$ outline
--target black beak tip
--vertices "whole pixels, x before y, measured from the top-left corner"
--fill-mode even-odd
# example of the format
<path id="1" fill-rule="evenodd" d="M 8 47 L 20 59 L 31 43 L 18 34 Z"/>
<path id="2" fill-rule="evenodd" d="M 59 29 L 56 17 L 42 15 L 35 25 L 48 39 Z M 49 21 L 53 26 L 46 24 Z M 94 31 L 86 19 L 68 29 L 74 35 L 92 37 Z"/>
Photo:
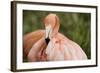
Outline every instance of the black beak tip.
<path id="1" fill-rule="evenodd" d="M 45 39 L 46 43 L 47 44 L 48 44 L 50 40 L 51 39 L 47 38 Z"/>

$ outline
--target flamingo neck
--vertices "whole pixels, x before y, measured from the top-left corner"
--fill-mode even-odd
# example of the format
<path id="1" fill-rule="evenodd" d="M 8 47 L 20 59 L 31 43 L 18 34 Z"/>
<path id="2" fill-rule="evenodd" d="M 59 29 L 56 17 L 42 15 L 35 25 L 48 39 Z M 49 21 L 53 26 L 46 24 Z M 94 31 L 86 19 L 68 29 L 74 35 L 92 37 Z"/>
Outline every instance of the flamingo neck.
<path id="1" fill-rule="evenodd" d="M 56 36 L 59 30 L 59 25 L 55 25 L 52 32 L 52 37 Z"/>

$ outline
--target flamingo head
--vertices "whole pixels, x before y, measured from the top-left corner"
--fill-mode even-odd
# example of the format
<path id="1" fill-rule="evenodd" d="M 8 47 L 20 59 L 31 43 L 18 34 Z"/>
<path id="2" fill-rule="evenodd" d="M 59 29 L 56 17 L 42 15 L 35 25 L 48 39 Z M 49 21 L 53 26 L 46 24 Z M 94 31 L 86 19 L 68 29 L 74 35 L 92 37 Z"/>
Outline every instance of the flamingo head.
<path id="1" fill-rule="evenodd" d="M 45 37 L 47 44 L 49 42 L 52 37 L 58 33 L 59 27 L 59 19 L 57 15 L 56 14 L 52 14 L 52 13 L 48 15 L 47 15 L 44 20 L 45 28 Z"/>

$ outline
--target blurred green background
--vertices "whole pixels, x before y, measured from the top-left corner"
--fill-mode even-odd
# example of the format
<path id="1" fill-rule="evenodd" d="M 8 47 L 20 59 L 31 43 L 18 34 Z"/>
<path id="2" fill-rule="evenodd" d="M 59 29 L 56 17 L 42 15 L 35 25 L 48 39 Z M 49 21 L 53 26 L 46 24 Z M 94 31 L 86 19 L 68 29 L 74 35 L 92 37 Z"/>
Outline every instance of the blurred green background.
<path id="1" fill-rule="evenodd" d="M 58 18 L 59 16 L 60 22 L 60 27 L 59 32 L 60 32 L 66 36 L 70 39 L 79 44 L 85 52 L 87 55 L 89 60 L 90 58 L 91 60 L 91 44 L 90 46 L 91 40 L 90 42 L 91 36 L 91 30 L 90 32 L 91 27 L 90 29 L 91 23 L 91 14 L 89 13 L 82 13 L 66 12 L 57 12 L 41 11 L 37 11 L 23 10 L 23 35 L 24 35 L 30 32 L 40 29 L 44 29 L 44 26 L 43 21 L 45 17 L 46 16 L 50 13 L 54 13 L 57 14 Z"/>

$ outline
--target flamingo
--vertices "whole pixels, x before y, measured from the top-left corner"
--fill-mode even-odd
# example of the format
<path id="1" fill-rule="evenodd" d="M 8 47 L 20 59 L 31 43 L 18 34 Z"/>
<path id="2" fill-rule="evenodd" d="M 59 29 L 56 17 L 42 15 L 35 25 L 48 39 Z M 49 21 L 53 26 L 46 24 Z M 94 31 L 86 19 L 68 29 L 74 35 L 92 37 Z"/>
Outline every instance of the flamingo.
<path id="1" fill-rule="evenodd" d="M 79 45 L 73 41 L 69 39 L 65 36 L 59 32 L 58 33 L 60 26 L 60 24 L 58 16 L 55 14 L 51 13 L 47 15 L 44 20 L 45 30 L 43 30 L 41 29 L 30 33 L 24 36 L 24 52 L 27 57 L 29 62 L 42 61 L 54 61 L 69 60 L 86 60 L 87 58 L 86 54 L 85 53 Z"/>

